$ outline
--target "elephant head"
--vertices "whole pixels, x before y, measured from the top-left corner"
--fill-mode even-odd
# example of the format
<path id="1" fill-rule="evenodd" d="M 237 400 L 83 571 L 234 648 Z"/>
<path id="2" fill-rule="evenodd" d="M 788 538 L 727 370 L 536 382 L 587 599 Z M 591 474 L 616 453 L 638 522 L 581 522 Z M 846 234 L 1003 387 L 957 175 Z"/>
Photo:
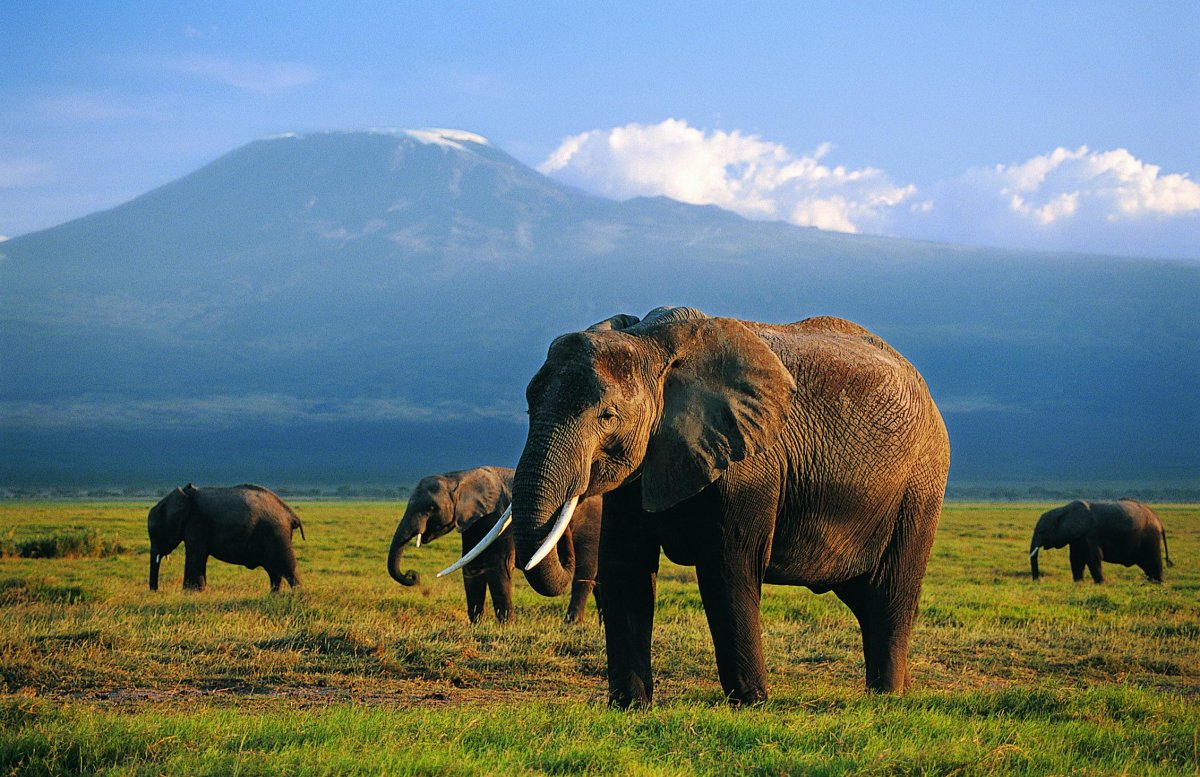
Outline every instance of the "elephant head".
<path id="1" fill-rule="evenodd" d="M 175 549 L 183 539 L 185 525 L 192 512 L 193 504 L 192 497 L 197 489 L 190 483 L 182 488 L 176 488 L 153 507 L 148 514 L 147 525 L 150 542 L 149 588 L 153 591 L 158 590 L 158 577 L 161 560 Z"/>
<path id="2" fill-rule="evenodd" d="M 641 321 L 628 315 L 615 316 L 584 331 L 561 336 L 551 344 L 546 361 L 528 385 L 529 433 L 514 478 L 512 513 L 518 558 L 532 587 L 544 595 L 560 595 L 572 581 L 573 559 L 568 542 L 560 541 L 578 499 L 608 492 L 640 477 L 642 506 L 649 512 L 662 511 L 697 493 L 718 478 L 730 464 L 765 450 L 777 440 L 796 385 L 792 376 L 766 344 L 738 321 L 709 317 L 688 308 L 658 308 Z"/>
<path id="3" fill-rule="evenodd" d="M 1035 527 L 1030 548 L 1031 575 L 1034 580 L 1039 580 L 1038 553 L 1042 547 L 1052 549 L 1061 548 L 1083 536 L 1093 526 L 1092 507 L 1087 501 L 1077 500 L 1064 506 L 1045 512 L 1039 519 Z"/>
<path id="4" fill-rule="evenodd" d="M 405 545 L 414 540 L 417 547 L 455 530 L 462 532 L 485 516 L 496 512 L 497 505 L 507 502 L 510 497 L 507 484 L 492 468 L 482 467 L 476 469 L 430 476 L 422 479 L 414 490 L 392 540 L 388 560 L 388 571 L 392 578 L 403 585 L 411 586 L 419 582 L 416 571 L 401 572 L 400 566 Z"/>

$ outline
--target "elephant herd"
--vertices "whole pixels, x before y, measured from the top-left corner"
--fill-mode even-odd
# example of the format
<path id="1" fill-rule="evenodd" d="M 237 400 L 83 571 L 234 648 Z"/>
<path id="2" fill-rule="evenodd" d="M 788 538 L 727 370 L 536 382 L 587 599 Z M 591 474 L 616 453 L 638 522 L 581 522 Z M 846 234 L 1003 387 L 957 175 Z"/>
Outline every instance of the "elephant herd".
<path id="1" fill-rule="evenodd" d="M 400 570 L 403 550 L 458 530 L 465 558 L 440 574 L 462 568 L 469 620 L 481 617 L 489 590 L 497 620 L 512 618 L 512 572 L 518 563 L 534 590 L 551 597 L 572 591 L 565 621 L 579 622 L 590 593 L 603 614 L 610 703 L 623 708 L 652 702 L 651 645 L 660 552 L 677 564 L 694 566 L 723 690 L 732 703 L 753 703 L 768 697 L 759 615 L 762 584 L 803 585 L 819 593 L 834 591 L 860 623 L 868 689 L 895 692 L 907 688 L 910 634 L 950 468 L 946 427 L 921 375 L 885 341 L 852 322 L 823 316 L 781 326 L 707 316 L 691 308 L 657 308 L 642 319 L 622 314 L 552 341 L 545 363 L 528 384 L 529 432 L 516 469 L 486 467 L 425 477 L 415 489 L 391 542 L 387 571 L 399 584 L 414 585 L 418 575 Z M 206 557 L 267 570 L 274 591 L 283 579 L 299 584 L 290 538 L 301 522 L 283 501 L 263 488 L 198 489 L 190 485 L 171 493 L 150 511 L 150 588 L 157 588 L 158 560 L 185 542 L 184 588 L 204 588 Z M 1085 565 L 1101 583 L 1101 560 L 1137 566 L 1160 582 L 1165 535 L 1159 518 L 1140 502 L 1072 502 L 1040 516 L 1030 549 L 1033 579 L 1037 579 L 1039 550 L 1069 545 L 1073 577 L 1080 581 Z"/>

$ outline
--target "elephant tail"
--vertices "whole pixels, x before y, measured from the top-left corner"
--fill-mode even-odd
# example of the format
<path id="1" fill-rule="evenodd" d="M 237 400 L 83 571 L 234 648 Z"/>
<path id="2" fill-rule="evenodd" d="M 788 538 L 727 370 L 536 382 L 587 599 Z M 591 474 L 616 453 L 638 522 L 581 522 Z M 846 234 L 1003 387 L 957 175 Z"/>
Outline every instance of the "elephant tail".
<path id="1" fill-rule="evenodd" d="M 1166 562 L 1168 566 L 1173 567 L 1174 565 L 1169 556 L 1169 549 L 1167 545 L 1167 537 L 1165 527 L 1162 531 L 1162 536 L 1164 551 Z"/>
<path id="2" fill-rule="evenodd" d="M 302 537 L 306 542 L 306 538 L 303 526 L 298 516 L 294 512 L 292 515 L 292 527 L 294 531 L 297 527 L 300 531 Z"/>

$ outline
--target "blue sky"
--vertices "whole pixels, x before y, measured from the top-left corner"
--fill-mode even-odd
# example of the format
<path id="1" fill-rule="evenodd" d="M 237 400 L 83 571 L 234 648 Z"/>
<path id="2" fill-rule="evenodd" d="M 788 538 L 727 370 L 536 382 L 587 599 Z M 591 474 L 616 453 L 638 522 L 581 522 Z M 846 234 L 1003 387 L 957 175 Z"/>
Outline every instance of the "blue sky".
<path id="1" fill-rule="evenodd" d="M 246 142 L 277 133 L 376 127 L 450 127 L 471 130 L 552 177 L 610 196 L 657 194 L 722 205 L 747 215 L 833 229 L 981 244 L 1200 258 L 1200 2 L 808 3 L 471 3 L 172 3 L 144 4 L 7 0 L 0 19 L 0 235 L 17 236 L 115 205 L 185 174 Z"/>

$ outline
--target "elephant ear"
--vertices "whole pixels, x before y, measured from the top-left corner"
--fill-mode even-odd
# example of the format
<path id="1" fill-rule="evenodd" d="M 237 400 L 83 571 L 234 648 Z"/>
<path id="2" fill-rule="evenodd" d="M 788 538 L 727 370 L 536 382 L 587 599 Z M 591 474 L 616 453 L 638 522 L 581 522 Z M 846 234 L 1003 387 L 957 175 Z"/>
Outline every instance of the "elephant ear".
<path id="1" fill-rule="evenodd" d="M 739 322 L 731 319 L 707 319 L 669 322 L 654 332 L 672 356 L 664 373 L 662 393 L 663 407 L 661 422 L 650 438 L 642 471 L 642 508 L 652 512 L 664 510 L 695 494 L 717 479 L 733 463 L 760 453 L 776 443 L 794 397 L 795 379 L 764 341 Z"/>
<path id="2" fill-rule="evenodd" d="M 152 531 L 163 539 L 178 541 L 182 536 L 184 525 L 190 516 L 192 508 L 191 494 L 195 493 L 194 487 L 189 483 L 186 489 L 177 487 L 157 505 L 153 523 Z"/>
<path id="3" fill-rule="evenodd" d="M 1068 541 L 1073 540 L 1082 536 L 1093 528 L 1093 518 L 1091 514 L 1091 506 L 1088 502 L 1081 500 L 1075 500 L 1064 507 L 1058 521 L 1058 533 L 1061 538 Z"/>
<path id="4" fill-rule="evenodd" d="M 472 471 L 463 477 L 454 492 L 454 518 L 456 529 L 461 532 L 466 530 L 482 517 L 504 509 L 511 500 L 511 491 L 495 471 L 486 466 Z"/>
<path id="5" fill-rule="evenodd" d="M 599 331 L 622 330 L 626 329 L 640 322 L 640 319 L 636 316 L 628 314 L 618 314 L 589 326 L 586 331 Z"/>

